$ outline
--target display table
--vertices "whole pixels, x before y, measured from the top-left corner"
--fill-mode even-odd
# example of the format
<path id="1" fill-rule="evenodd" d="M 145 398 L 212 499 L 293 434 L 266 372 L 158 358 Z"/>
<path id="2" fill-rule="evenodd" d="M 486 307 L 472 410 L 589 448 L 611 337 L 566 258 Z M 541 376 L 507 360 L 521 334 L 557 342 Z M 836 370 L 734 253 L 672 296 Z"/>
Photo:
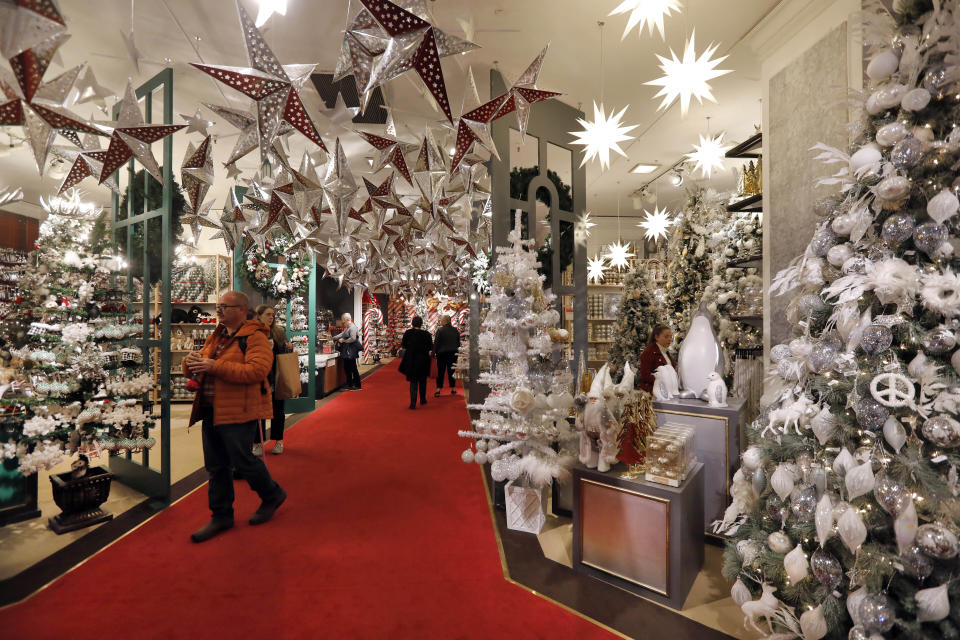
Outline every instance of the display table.
<path id="1" fill-rule="evenodd" d="M 321 398 L 335 391 L 346 383 L 346 374 L 341 360 L 338 353 L 333 353 L 316 355 L 316 365 L 318 370 L 318 387 L 317 395 Z M 322 373 L 319 372 L 322 368 Z"/>
<path id="2" fill-rule="evenodd" d="M 658 427 L 670 424 L 693 428 L 694 432 L 694 448 L 697 458 L 704 466 L 704 525 L 708 534 L 712 536 L 711 523 L 722 518 L 724 512 L 729 503 L 729 484 L 738 465 L 741 443 L 745 441 L 742 435 L 745 399 L 728 398 L 728 407 L 718 408 L 710 407 L 706 402 L 695 399 L 677 399 L 665 402 L 653 402 Z"/>
<path id="3" fill-rule="evenodd" d="M 681 609 L 704 560 L 703 511 L 704 467 L 697 462 L 681 486 L 676 488 L 650 482 L 621 478 L 622 467 L 604 473 L 578 465 L 573 470 L 574 507 L 573 512 L 573 569 L 620 588 L 676 609 Z"/>

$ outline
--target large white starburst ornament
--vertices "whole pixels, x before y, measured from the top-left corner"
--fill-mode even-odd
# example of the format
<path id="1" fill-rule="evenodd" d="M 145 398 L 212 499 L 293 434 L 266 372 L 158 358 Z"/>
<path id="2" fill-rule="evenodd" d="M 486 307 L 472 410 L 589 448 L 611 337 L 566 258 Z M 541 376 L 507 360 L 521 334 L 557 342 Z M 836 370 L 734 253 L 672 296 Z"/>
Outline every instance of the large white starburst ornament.
<path id="1" fill-rule="evenodd" d="M 600 283 L 604 278 L 604 273 L 606 265 L 606 261 L 604 257 L 596 256 L 593 258 L 588 259 L 587 276 L 589 282 Z"/>
<path id="2" fill-rule="evenodd" d="M 602 257 L 610 262 L 610 266 L 617 269 L 618 271 L 629 266 L 628 258 L 632 257 L 636 254 L 629 252 L 630 246 L 619 241 L 608 245 L 607 253 Z"/>
<path id="3" fill-rule="evenodd" d="M 674 51 L 670 51 L 672 59 L 657 55 L 664 76 L 644 84 L 662 87 L 655 97 L 664 97 L 657 110 L 663 110 L 670 106 L 676 99 L 680 99 L 682 116 L 686 116 L 691 98 L 695 98 L 702 104 L 704 99 L 717 103 L 708 81 L 732 72 L 729 70 L 721 70 L 714 68 L 728 56 L 724 56 L 711 60 L 719 45 L 713 43 L 698 57 L 695 50 L 695 30 L 687 41 L 682 60 L 678 59 Z"/>
<path id="4" fill-rule="evenodd" d="M 633 139 L 633 136 L 625 135 L 638 125 L 624 126 L 620 120 L 629 105 L 616 114 L 612 110 L 607 117 L 603 104 L 599 106 L 594 102 L 594 117 L 592 122 L 578 118 L 578 123 L 585 128 L 581 131 L 569 133 L 577 138 L 572 144 L 584 145 L 584 157 L 580 165 L 581 167 L 593 158 L 597 158 L 601 165 L 602 170 L 609 168 L 611 150 L 624 157 L 627 157 L 618 143 Z"/>
<path id="5" fill-rule="evenodd" d="M 591 213 L 588 211 L 583 211 L 577 219 L 575 226 L 575 242 L 578 244 L 585 244 L 591 234 L 591 228 L 597 225 L 591 221 Z"/>
<path id="6" fill-rule="evenodd" d="M 262 27 L 269 19 L 274 12 L 285 16 L 287 8 L 287 0 L 259 0 L 259 9 L 255 24 L 257 28 Z"/>
<path id="7" fill-rule="evenodd" d="M 668 228 L 674 224 L 674 220 L 671 216 L 668 211 L 655 207 L 654 213 L 645 210 L 646 217 L 636 225 L 644 230 L 644 239 L 658 241 L 661 239 L 666 239 Z"/>
<path id="8" fill-rule="evenodd" d="M 661 38 L 665 39 L 664 26 L 664 18 L 668 16 L 674 11 L 680 12 L 682 8 L 680 0 L 625 0 L 610 12 L 609 16 L 617 15 L 630 12 L 630 16 L 621 38 L 623 40 L 634 26 L 638 26 L 637 31 L 639 36 L 645 24 L 648 31 L 648 35 L 652 36 L 655 28 L 659 31 Z"/>
<path id="9" fill-rule="evenodd" d="M 714 137 L 699 135 L 700 145 L 694 145 L 695 152 L 686 154 L 689 159 L 695 162 L 695 170 L 699 170 L 702 176 L 709 179 L 714 169 L 719 170 L 723 169 L 722 162 L 725 152 L 732 147 L 729 145 L 723 145 L 723 140 L 724 134 L 722 133 Z"/>

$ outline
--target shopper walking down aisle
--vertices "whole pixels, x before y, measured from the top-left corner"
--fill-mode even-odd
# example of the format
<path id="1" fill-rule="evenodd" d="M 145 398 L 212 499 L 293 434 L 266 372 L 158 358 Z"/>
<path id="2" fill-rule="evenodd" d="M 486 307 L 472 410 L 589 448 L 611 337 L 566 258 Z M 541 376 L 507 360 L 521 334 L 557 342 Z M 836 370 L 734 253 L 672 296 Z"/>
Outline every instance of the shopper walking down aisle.
<path id="1" fill-rule="evenodd" d="M 451 323 L 451 315 L 443 315 L 440 319 L 441 326 L 436 332 L 434 343 L 434 351 L 436 355 L 437 367 L 437 373 L 435 398 L 440 396 L 444 381 L 444 372 L 446 371 L 452 395 L 456 395 L 454 373 L 454 367 L 457 360 L 457 355 L 460 345 L 460 333 Z"/>
<path id="2" fill-rule="evenodd" d="M 269 339 L 274 356 L 274 362 L 267 379 L 270 385 L 272 400 L 272 417 L 270 425 L 270 439 L 274 440 L 275 444 L 272 450 L 272 454 L 282 454 L 284 449 L 283 438 L 285 422 L 284 400 L 276 398 L 277 355 L 292 352 L 292 345 L 286 340 L 286 332 L 276 321 L 276 311 L 273 307 L 261 304 L 256 309 L 257 319 L 269 329 Z M 254 454 L 259 456 L 263 455 L 263 438 L 262 427 L 258 427 L 253 450 Z"/>
<path id="3" fill-rule="evenodd" d="M 362 350 L 362 344 L 359 337 L 359 329 L 356 324 L 352 322 L 352 318 L 349 313 L 345 313 L 340 317 L 345 326 L 345 330 L 333 338 L 339 346 L 340 358 L 343 359 L 347 380 L 345 389 L 350 390 L 361 390 L 361 381 L 357 365 L 357 361 Z"/>
<path id="4" fill-rule="evenodd" d="M 421 406 L 426 404 L 426 381 L 430 374 L 431 352 L 433 341 L 429 332 L 422 329 L 423 321 L 421 317 L 417 316 L 412 319 L 412 328 L 407 330 L 402 337 L 401 346 L 403 353 L 402 359 L 398 369 L 400 373 L 404 374 L 410 383 L 410 409 L 416 409 L 416 400 L 419 393 Z"/>
<path id="5" fill-rule="evenodd" d="M 237 470 L 263 501 L 249 521 L 252 526 L 267 522 L 288 495 L 272 478 L 262 460 L 252 454 L 252 448 L 259 421 L 272 416 L 271 395 L 267 380 L 274 358 L 267 336 L 270 331 L 258 320 L 246 320 L 249 303 L 247 295 L 238 291 L 228 291 L 221 296 L 216 307 L 218 325 L 199 352 L 192 352 L 183 360 L 183 373 L 197 380 L 199 387 L 195 396 L 189 424 L 201 421 L 204 464 L 209 476 L 208 500 L 213 519 L 190 536 L 194 542 L 203 542 L 232 527 L 234 523 L 233 504 L 234 500 L 233 469 Z"/>

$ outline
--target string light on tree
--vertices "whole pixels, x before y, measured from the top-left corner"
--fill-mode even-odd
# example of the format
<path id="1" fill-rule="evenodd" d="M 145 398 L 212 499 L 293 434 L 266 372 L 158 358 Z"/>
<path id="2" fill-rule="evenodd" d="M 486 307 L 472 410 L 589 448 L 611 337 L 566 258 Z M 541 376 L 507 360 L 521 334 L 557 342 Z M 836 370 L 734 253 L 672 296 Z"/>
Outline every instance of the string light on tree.
<path id="1" fill-rule="evenodd" d="M 596 256 L 595 257 L 588 259 L 587 276 L 589 282 L 600 283 L 604 278 L 604 273 L 606 265 L 606 261 L 604 257 Z"/>
<path id="2" fill-rule="evenodd" d="M 700 144 L 694 146 L 695 152 L 686 154 L 688 158 L 695 163 L 694 170 L 699 170 L 701 175 L 705 178 L 710 179 L 713 170 L 723 170 L 723 159 L 727 150 L 732 147 L 723 144 L 724 133 L 721 133 L 714 137 L 708 133 L 707 136 L 699 134 Z"/>
<path id="3" fill-rule="evenodd" d="M 679 98 L 683 117 L 687 114 L 691 98 L 695 98 L 702 104 L 704 99 L 716 103 L 709 81 L 732 71 L 715 69 L 727 56 L 711 59 L 720 44 L 710 44 L 699 57 L 695 49 L 695 29 L 686 44 L 682 60 L 678 58 L 675 52 L 671 49 L 671 58 L 657 56 L 661 63 L 660 67 L 664 75 L 660 78 L 646 82 L 645 84 L 662 87 L 655 97 L 663 97 L 657 111 L 664 110 Z"/>
<path id="4" fill-rule="evenodd" d="M 656 206 L 654 212 L 645 211 L 645 219 L 636 225 L 643 229 L 645 239 L 649 240 L 658 241 L 661 239 L 666 239 L 669 227 L 673 225 L 675 220 L 668 211 L 660 209 Z"/>
<path id="5" fill-rule="evenodd" d="M 653 36 L 654 28 L 660 33 L 661 39 L 665 39 L 664 24 L 664 18 L 670 15 L 675 11 L 680 12 L 682 8 L 681 2 L 677 0 L 625 0 L 607 15 L 618 15 L 630 12 L 627 24 L 621 38 L 623 40 L 635 25 L 639 36 L 645 24 L 649 35 Z"/>

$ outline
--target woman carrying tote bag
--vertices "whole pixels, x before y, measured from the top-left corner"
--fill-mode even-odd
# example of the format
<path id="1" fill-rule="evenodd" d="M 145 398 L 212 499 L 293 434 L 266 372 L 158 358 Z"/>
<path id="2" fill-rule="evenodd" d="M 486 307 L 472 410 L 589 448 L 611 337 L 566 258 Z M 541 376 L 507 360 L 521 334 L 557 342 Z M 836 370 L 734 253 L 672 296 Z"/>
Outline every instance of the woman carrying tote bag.
<path id="1" fill-rule="evenodd" d="M 270 426 L 270 439 L 276 441 L 271 453 L 280 454 L 284 451 L 283 436 L 285 425 L 284 398 L 277 399 L 277 389 L 278 355 L 292 352 L 292 347 L 286 339 L 285 331 L 276 322 L 274 307 L 261 304 L 256 309 L 257 319 L 270 329 L 270 340 L 274 355 L 273 365 L 267 379 L 271 387 L 273 410 L 273 416 Z M 263 446 L 262 431 L 258 430 L 253 451 L 255 455 L 263 456 Z"/>

